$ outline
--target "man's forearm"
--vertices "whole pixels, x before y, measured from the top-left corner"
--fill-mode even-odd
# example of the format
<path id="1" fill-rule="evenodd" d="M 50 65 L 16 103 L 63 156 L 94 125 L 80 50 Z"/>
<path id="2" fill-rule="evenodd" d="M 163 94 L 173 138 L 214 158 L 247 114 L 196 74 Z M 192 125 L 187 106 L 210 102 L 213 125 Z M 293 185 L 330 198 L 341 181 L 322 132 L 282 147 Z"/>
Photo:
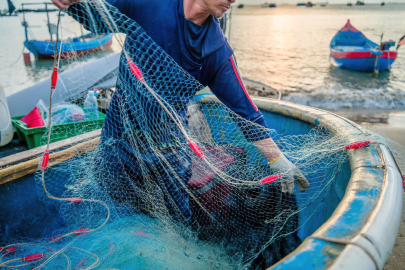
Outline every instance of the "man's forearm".
<path id="1" fill-rule="evenodd" d="M 282 153 L 278 146 L 277 145 L 273 140 L 272 138 L 265 138 L 267 139 L 260 140 L 253 143 L 266 158 L 269 162 L 278 158 L 279 158 Z"/>

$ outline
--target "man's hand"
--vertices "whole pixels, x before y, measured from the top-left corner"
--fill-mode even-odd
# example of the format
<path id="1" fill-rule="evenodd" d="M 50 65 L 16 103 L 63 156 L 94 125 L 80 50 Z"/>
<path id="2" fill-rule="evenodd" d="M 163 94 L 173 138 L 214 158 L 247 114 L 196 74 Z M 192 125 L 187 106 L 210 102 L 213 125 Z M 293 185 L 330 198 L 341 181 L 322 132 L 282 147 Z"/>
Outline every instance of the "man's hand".
<path id="1" fill-rule="evenodd" d="M 81 1 L 82 0 L 51 0 L 54 5 L 60 9 L 65 9 L 69 8 L 69 6 L 75 3 L 77 3 Z"/>
<path id="2" fill-rule="evenodd" d="M 282 188 L 282 192 L 294 193 L 294 182 L 296 183 L 300 191 L 303 192 L 311 186 L 304 176 L 297 167 L 284 156 L 281 151 L 275 143 L 271 138 L 264 139 L 254 142 L 254 144 L 259 150 L 267 159 L 269 162 L 270 167 L 274 172 L 278 174 L 282 174 L 281 184 Z"/>
<path id="3" fill-rule="evenodd" d="M 276 159 L 269 163 L 271 169 L 277 173 L 282 174 L 281 184 L 282 188 L 282 192 L 287 192 L 293 195 L 294 191 L 294 182 L 296 183 L 300 191 L 303 192 L 311 186 L 308 181 L 298 168 L 282 154 Z"/>

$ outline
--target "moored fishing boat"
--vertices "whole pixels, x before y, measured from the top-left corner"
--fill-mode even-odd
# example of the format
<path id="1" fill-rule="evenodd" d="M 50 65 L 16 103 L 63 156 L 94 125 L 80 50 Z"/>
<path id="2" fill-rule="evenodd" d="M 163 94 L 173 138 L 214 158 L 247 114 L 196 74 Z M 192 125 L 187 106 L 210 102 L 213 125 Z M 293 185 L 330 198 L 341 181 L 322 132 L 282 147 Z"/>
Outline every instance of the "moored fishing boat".
<path id="1" fill-rule="evenodd" d="M 397 51 L 390 51 L 390 47 L 395 45 L 394 41 L 383 42 L 379 45 L 368 39 L 358 30 L 351 25 L 350 19 L 346 24 L 333 38 L 330 45 L 331 61 L 335 66 L 352 70 L 369 72 L 386 70 L 391 68 L 391 66 L 397 58 Z"/>
<path id="2" fill-rule="evenodd" d="M 66 58 L 84 53 L 89 53 L 97 51 L 107 47 L 111 46 L 112 42 L 112 34 L 108 34 L 96 35 L 92 33 L 88 34 L 61 42 L 58 43 L 58 51 L 60 47 L 60 53 L 62 58 Z M 47 41 L 28 40 L 24 42 L 24 46 L 33 54 L 38 58 L 43 59 L 52 59 L 55 51 L 56 42 Z"/>
<path id="3" fill-rule="evenodd" d="M 25 29 L 25 35 L 26 39 L 24 45 L 36 58 L 43 59 L 50 59 L 54 57 L 56 45 L 62 58 L 67 58 L 73 56 L 79 56 L 82 54 L 95 52 L 107 48 L 111 46 L 113 36 L 111 33 L 103 34 L 99 34 L 90 33 L 58 42 L 58 44 L 53 40 L 53 36 L 57 31 L 57 26 L 49 22 L 49 12 L 57 11 L 57 9 L 49 9 L 48 5 L 52 3 L 42 3 L 45 5 L 45 9 L 25 9 L 24 6 L 31 5 L 39 5 L 36 3 L 24 3 L 20 11 L 23 15 L 23 25 Z M 28 36 L 28 30 L 29 26 L 24 14 L 27 12 L 45 12 L 47 15 L 47 25 L 50 36 L 50 40 L 30 40 Z"/>

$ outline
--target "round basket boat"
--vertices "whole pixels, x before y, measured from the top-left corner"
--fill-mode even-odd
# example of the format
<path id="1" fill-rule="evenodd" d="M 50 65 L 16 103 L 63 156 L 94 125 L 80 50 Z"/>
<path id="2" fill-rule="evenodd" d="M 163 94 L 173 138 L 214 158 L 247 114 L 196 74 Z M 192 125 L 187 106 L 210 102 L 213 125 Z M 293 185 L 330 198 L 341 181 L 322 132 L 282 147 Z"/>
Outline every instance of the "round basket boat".
<path id="1" fill-rule="evenodd" d="M 349 151 L 349 160 L 335 178 L 331 188 L 300 213 L 300 228 L 297 235 L 304 241 L 296 250 L 269 269 L 382 269 L 393 247 L 400 225 L 402 206 L 402 191 L 401 176 L 389 149 L 382 144 L 373 144 L 368 147 Z M 44 234 L 43 228 L 53 220 L 61 220 L 57 208 L 54 204 L 48 205 L 38 197 L 33 174 L 38 168 L 40 157 L 45 148 L 40 147 L 1 159 L 0 160 L 0 211 L 2 215 L 0 222 L 0 243 L 17 236 L 31 238 L 39 237 Z M 330 132 L 347 136 L 347 140 L 353 142 L 367 131 L 351 121 L 322 110 L 288 102 L 264 98 L 252 99 L 262 112 L 270 128 L 275 129 L 279 134 L 294 135 L 306 134 L 315 127 L 321 126 Z M 61 162 L 74 156 L 63 154 L 72 148 L 76 148 L 79 155 L 84 153 L 79 149 L 94 149 L 98 142 L 100 130 L 89 133 L 51 144 L 51 162 Z M 213 100 L 213 95 L 202 95 L 195 98 L 199 102 Z"/>
<path id="2" fill-rule="evenodd" d="M 371 145 L 371 147 L 353 150 L 349 152 L 350 178 L 348 183 L 338 176 L 334 187 L 336 194 L 345 193 L 336 207 L 332 203 L 328 205 L 334 210 L 330 217 L 314 232 L 306 237 L 305 241 L 291 254 L 270 268 L 273 269 L 382 269 L 392 250 L 400 225 L 402 209 L 402 194 L 401 176 L 396 164 L 388 148 L 383 145 Z M 253 100 L 264 114 L 270 127 L 276 120 L 271 119 L 270 112 L 304 122 L 313 127 L 321 124 L 333 133 L 350 134 L 349 141 L 356 141 L 356 136 L 366 132 L 362 127 L 346 119 L 322 110 L 287 102 L 261 98 L 257 98 Z M 286 130 L 291 123 L 287 121 L 275 125 L 283 125 Z M 300 129 L 309 128 L 302 124 L 291 128 Z M 326 218 L 315 213 L 316 218 Z"/>

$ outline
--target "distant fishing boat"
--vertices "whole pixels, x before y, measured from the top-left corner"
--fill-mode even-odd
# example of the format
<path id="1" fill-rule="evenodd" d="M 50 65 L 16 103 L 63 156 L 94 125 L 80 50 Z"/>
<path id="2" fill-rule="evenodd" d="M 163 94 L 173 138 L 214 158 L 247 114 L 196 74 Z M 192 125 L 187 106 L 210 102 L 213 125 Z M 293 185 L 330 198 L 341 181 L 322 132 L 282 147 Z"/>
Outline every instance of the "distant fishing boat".
<path id="1" fill-rule="evenodd" d="M 347 6 L 352 6 L 352 3 L 350 1 L 348 4 L 347 2 Z"/>
<path id="2" fill-rule="evenodd" d="M 239 4 L 238 7 L 239 9 L 244 8 L 244 4 Z"/>
<path id="3" fill-rule="evenodd" d="M 365 5 L 364 1 L 358 1 L 357 0 L 356 5 Z"/>
<path id="4" fill-rule="evenodd" d="M 330 44 L 331 58 L 332 63 L 336 66 L 353 70 L 368 72 L 377 71 L 381 71 L 389 69 L 397 57 L 397 52 L 388 49 L 396 44 L 391 40 L 387 42 L 383 42 L 379 45 L 366 38 L 363 34 L 351 25 L 350 21 L 349 19 L 345 26 L 335 35 Z"/>
<path id="5" fill-rule="evenodd" d="M 276 6 L 276 4 L 272 3 L 273 4 L 269 4 L 270 9 L 271 8 L 275 8 Z"/>
<path id="6" fill-rule="evenodd" d="M 8 7 L 9 8 L 3 11 L 0 11 L 0 17 L 7 16 L 17 16 L 16 12 L 15 14 L 16 9 L 14 5 L 11 0 L 7 0 Z"/>
<path id="7" fill-rule="evenodd" d="M 381 6 L 385 6 L 385 2 L 383 2 L 382 1 Z"/>
<path id="8" fill-rule="evenodd" d="M 39 5 L 34 3 L 23 3 L 21 11 L 23 14 L 23 25 L 25 29 L 25 34 L 26 40 L 23 45 L 36 57 L 40 59 L 53 58 L 55 51 L 56 42 L 53 38 L 57 31 L 57 26 L 49 22 L 49 12 L 58 11 L 58 9 L 48 9 L 48 3 L 42 3 L 45 5 L 45 9 L 25 9 L 24 6 L 29 5 Z M 83 34 L 81 36 L 67 39 L 58 43 L 58 53 L 60 53 L 63 58 L 66 58 L 75 55 L 79 55 L 83 53 L 90 53 L 111 46 L 113 36 L 111 33 L 98 35 L 91 33 Z M 50 36 L 50 40 L 30 40 L 28 37 L 28 24 L 25 18 L 25 12 L 46 12 L 47 16 L 47 25 Z"/>
<path id="9" fill-rule="evenodd" d="M 311 2 L 307 2 L 306 7 L 312 7 L 315 5 Z"/>
<path id="10" fill-rule="evenodd" d="M 297 6 L 306 6 L 308 4 L 304 3 L 297 3 L 296 7 Z"/>

